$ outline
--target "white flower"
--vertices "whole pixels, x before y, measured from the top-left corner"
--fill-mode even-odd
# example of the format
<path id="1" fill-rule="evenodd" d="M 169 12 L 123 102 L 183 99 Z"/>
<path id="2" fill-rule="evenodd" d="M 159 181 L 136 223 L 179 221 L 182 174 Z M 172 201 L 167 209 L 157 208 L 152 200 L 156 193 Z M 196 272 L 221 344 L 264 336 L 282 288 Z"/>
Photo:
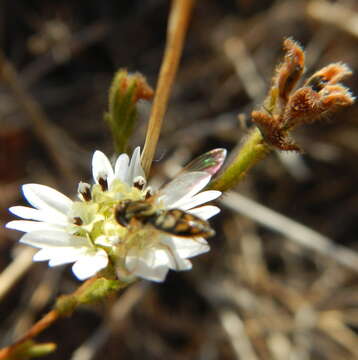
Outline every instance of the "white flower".
<path id="1" fill-rule="evenodd" d="M 73 262 L 72 270 L 79 280 L 87 279 L 106 267 L 110 261 L 115 264 L 118 278 L 128 281 L 138 277 L 156 281 L 163 281 L 169 269 L 178 270 L 188 270 L 192 266 L 189 258 L 208 251 L 209 247 L 204 237 L 180 237 L 170 233 L 161 231 L 151 225 L 121 226 L 116 219 L 114 209 L 121 200 L 137 201 L 151 197 L 151 204 L 156 212 L 163 213 L 171 209 L 178 209 L 195 215 L 201 219 L 206 220 L 218 213 L 220 208 L 209 205 L 202 205 L 221 196 L 219 191 L 206 191 L 199 193 L 209 182 L 213 173 L 221 166 L 225 156 L 225 150 L 219 149 L 209 153 L 218 155 L 214 166 L 208 166 L 198 171 L 184 172 L 152 196 L 150 187 L 146 187 L 146 180 L 140 162 L 140 150 L 138 146 L 134 151 L 131 159 L 125 154 L 120 154 L 113 168 L 107 157 L 101 151 L 95 151 L 92 161 L 92 171 L 95 184 L 91 185 L 80 182 L 78 189 L 79 201 L 73 201 L 59 192 L 47 186 L 36 184 L 27 184 L 22 187 L 24 196 L 32 207 L 16 206 L 9 209 L 14 214 L 26 220 L 14 220 L 6 224 L 8 228 L 26 232 L 19 241 L 40 249 L 34 256 L 34 261 L 49 261 L 49 266 L 55 266 Z"/>
<path id="2" fill-rule="evenodd" d="M 32 207 L 16 206 L 9 208 L 12 213 L 27 220 L 17 220 L 9 222 L 5 227 L 25 232 L 27 233 L 21 237 L 20 242 L 36 247 L 40 249 L 34 256 L 34 261 L 49 260 L 49 266 L 55 266 L 74 262 L 72 269 L 77 278 L 82 280 L 92 276 L 108 265 L 108 254 L 103 248 L 96 246 L 96 238 L 91 237 L 94 228 L 105 220 L 104 215 L 100 213 L 98 204 L 91 201 L 87 202 L 85 198 L 87 195 L 92 196 L 92 192 L 101 192 L 96 185 L 91 188 L 89 184 L 79 183 L 79 195 L 82 201 L 75 202 L 59 192 L 47 186 L 36 184 L 27 184 L 22 187 L 23 195 Z M 108 182 L 110 188 L 116 178 L 126 184 L 132 184 L 134 177 L 143 175 L 143 171 L 140 165 L 140 149 L 136 147 L 130 163 L 127 155 L 123 154 L 118 157 L 114 171 L 106 156 L 100 151 L 95 152 L 92 160 L 93 176 L 97 184 L 103 180 Z"/>

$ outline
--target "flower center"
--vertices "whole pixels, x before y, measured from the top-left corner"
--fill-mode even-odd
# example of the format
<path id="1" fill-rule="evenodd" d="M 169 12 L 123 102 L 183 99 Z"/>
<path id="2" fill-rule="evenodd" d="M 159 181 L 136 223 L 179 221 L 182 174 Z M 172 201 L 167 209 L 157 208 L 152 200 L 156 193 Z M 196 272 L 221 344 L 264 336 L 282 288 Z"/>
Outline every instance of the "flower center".
<path id="1" fill-rule="evenodd" d="M 68 230 L 73 234 L 85 237 L 89 240 L 92 245 L 104 248 L 109 254 L 113 254 L 118 244 L 125 242 L 125 243 L 134 241 L 128 236 L 128 228 L 119 224 L 116 220 L 114 214 L 114 210 L 117 204 L 123 200 L 131 200 L 133 201 L 145 199 L 149 188 L 144 188 L 140 179 L 132 187 L 118 179 L 114 179 L 110 186 L 104 186 L 103 181 L 98 184 L 92 185 L 80 183 L 79 188 L 79 201 L 74 201 L 69 216 L 72 220 Z"/>

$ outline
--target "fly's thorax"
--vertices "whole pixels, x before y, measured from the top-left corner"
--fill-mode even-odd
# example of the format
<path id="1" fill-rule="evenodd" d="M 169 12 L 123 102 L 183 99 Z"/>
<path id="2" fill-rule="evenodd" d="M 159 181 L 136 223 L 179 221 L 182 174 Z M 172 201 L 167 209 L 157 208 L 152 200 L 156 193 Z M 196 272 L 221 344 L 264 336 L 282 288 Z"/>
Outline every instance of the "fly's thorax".
<path id="1" fill-rule="evenodd" d="M 117 205 L 115 209 L 115 217 L 118 223 L 123 226 L 128 226 L 131 222 L 136 221 L 145 224 L 153 217 L 157 216 L 157 212 L 158 212 L 157 208 L 153 205 L 151 201 L 147 200 L 134 200 L 127 199 L 120 201 Z"/>

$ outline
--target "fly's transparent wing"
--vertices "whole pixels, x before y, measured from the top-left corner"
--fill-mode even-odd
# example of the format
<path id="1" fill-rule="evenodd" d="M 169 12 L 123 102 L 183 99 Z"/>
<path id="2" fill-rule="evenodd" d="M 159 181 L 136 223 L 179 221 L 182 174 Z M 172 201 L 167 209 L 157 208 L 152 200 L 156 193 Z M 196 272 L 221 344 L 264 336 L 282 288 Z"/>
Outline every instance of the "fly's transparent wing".
<path id="1" fill-rule="evenodd" d="M 181 170 L 174 179 L 160 189 L 156 196 L 157 200 L 163 203 L 167 208 L 172 208 L 192 197 L 207 186 L 212 176 L 221 168 L 226 156 L 226 149 L 214 149 L 196 158 Z"/>
<path id="2" fill-rule="evenodd" d="M 222 148 L 218 148 L 205 153 L 196 158 L 183 168 L 182 172 L 197 171 L 205 172 L 213 176 L 221 167 L 225 160 L 227 151 Z"/>
<path id="3" fill-rule="evenodd" d="M 195 159 L 186 166 L 183 169 L 175 178 L 159 190 L 158 200 L 163 202 L 166 207 L 174 208 L 178 203 L 190 198 L 206 187 L 212 176 L 221 168 L 226 156 L 226 149 L 214 149 L 202 155 Z"/>
<path id="4" fill-rule="evenodd" d="M 182 173 L 176 177 L 162 188 L 159 191 L 157 200 L 163 203 L 166 207 L 173 208 L 178 201 L 182 201 L 191 197 L 195 195 L 207 185 L 211 177 L 209 173 L 203 172 L 196 172 L 188 172 Z"/>

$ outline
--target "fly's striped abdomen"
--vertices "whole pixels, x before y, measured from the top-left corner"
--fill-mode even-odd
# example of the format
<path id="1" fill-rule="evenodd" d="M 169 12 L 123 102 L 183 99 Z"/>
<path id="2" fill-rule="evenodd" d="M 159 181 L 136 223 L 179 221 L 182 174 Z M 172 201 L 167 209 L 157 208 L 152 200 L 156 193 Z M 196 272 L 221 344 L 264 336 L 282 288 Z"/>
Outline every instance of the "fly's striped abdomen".
<path id="1" fill-rule="evenodd" d="M 171 209 L 160 214 L 156 217 L 151 218 L 149 222 L 156 228 L 161 231 L 169 233 L 173 235 L 184 237 L 202 237 L 206 238 L 214 235 L 214 231 L 206 221 L 196 216 L 179 209 Z"/>
<path id="2" fill-rule="evenodd" d="M 147 200 L 122 200 L 117 205 L 115 209 L 115 217 L 118 223 L 123 226 L 126 227 L 136 224 L 143 225 L 149 224 L 159 231 L 165 232 L 169 234 L 181 237 L 202 237 L 206 238 L 214 235 L 214 231 L 206 221 L 194 215 L 179 209 L 161 210 L 156 208 Z"/>

